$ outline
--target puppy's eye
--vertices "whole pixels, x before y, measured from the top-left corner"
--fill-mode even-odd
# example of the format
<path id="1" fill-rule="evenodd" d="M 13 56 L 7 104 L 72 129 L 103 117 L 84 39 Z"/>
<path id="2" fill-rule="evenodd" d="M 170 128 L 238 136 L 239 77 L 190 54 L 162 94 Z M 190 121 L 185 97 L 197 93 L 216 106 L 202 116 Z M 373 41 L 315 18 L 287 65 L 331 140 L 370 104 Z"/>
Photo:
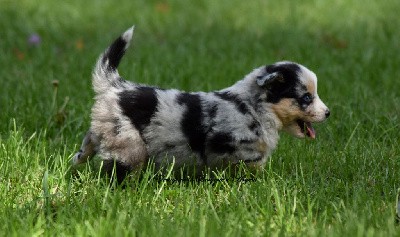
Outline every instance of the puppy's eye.
<path id="1" fill-rule="evenodd" d="M 301 99 L 304 104 L 310 104 L 312 102 L 313 98 L 313 96 L 309 93 L 307 93 L 303 95 Z"/>

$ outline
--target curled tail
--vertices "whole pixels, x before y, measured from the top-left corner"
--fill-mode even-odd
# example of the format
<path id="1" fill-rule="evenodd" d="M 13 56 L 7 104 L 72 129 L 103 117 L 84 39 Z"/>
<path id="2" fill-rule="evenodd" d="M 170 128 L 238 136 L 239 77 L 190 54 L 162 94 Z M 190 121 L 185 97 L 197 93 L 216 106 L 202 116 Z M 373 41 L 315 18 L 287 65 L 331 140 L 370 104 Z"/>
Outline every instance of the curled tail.
<path id="1" fill-rule="evenodd" d="M 111 86 L 116 86 L 120 83 L 121 79 L 117 70 L 120 61 L 129 45 L 132 38 L 133 34 L 134 27 L 132 26 L 113 42 L 107 49 L 99 58 L 94 69 L 93 74 L 93 87 L 96 94 L 102 93 L 110 89 Z"/>

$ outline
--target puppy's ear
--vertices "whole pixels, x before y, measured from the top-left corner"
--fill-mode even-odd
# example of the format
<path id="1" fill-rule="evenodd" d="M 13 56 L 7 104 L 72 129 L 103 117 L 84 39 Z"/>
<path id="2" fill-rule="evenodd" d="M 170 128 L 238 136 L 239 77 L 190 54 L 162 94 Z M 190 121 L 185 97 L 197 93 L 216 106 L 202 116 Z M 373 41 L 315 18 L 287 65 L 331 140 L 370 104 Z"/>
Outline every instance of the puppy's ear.
<path id="1" fill-rule="evenodd" d="M 284 82 L 284 78 L 282 74 L 278 72 L 274 72 L 272 73 L 267 73 L 263 75 L 257 77 L 256 81 L 259 86 L 262 87 L 268 88 L 268 85 L 272 84 L 272 83 L 277 81 L 278 82 Z"/>

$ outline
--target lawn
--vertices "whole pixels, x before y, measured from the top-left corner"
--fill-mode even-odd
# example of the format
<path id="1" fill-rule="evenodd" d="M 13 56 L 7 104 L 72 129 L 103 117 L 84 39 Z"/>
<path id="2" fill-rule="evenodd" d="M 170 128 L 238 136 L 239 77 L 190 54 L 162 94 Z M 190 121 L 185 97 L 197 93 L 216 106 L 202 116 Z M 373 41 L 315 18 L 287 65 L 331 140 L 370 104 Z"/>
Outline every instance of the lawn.
<path id="1" fill-rule="evenodd" d="M 397 199 L 400 189 L 400 144 L 399 140 L 400 108 L 400 16 L 400 0 L 377 1 L 345 0 L 325 1 L 316 0 L 254 1 L 232 0 L 111 1 L 99 0 L 79 1 L 0 0 L 0 236 L 282 236 L 400 236 L 400 226 L 395 222 Z M 156 181 L 150 172 L 145 172 L 142 179 L 131 178 L 127 188 L 110 186 L 93 163 L 72 171 L 69 162 L 89 126 L 90 109 L 92 104 L 91 71 L 98 56 L 114 38 L 133 24 L 136 28 L 133 43 L 120 67 L 121 76 L 137 82 L 192 91 L 220 89 L 230 85 L 258 66 L 282 60 L 297 61 L 314 71 L 319 79 L 318 94 L 331 109 L 331 117 L 324 123 L 316 126 L 317 140 L 297 139 L 282 133 L 278 147 L 271 157 L 264 171 L 251 180 L 230 179 L 217 181 L 175 182 Z"/>

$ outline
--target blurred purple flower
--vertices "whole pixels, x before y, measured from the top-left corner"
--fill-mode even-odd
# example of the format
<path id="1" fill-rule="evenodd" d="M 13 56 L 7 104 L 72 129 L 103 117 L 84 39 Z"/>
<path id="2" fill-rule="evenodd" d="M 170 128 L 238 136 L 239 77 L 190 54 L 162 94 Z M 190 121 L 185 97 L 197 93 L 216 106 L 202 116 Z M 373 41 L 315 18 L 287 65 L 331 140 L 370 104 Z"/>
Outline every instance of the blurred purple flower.
<path id="1" fill-rule="evenodd" d="M 39 35 L 35 33 L 34 33 L 30 35 L 28 39 L 28 44 L 33 46 L 37 46 L 41 43 L 41 39 Z"/>

